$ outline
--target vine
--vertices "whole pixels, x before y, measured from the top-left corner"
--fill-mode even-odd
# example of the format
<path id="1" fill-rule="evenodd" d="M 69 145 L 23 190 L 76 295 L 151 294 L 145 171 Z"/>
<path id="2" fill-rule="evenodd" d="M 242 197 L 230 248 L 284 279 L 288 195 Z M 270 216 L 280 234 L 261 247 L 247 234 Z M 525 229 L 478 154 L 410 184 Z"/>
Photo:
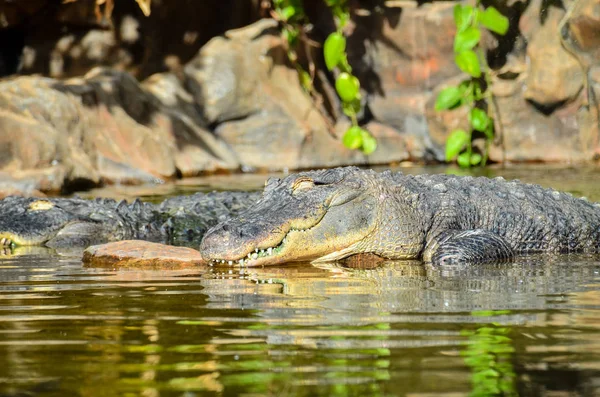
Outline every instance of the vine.
<path id="1" fill-rule="evenodd" d="M 335 88 L 338 95 L 341 100 L 342 110 L 350 119 L 352 124 L 344 134 L 342 141 L 345 146 L 351 149 L 360 149 L 366 154 L 372 153 L 377 147 L 377 143 L 374 137 L 365 129 L 360 126 L 357 116 L 361 109 L 361 102 L 360 83 L 357 77 L 352 74 L 352 69 L 347 60 L 346 45 L 346 39 L 343 33 L 343 29 L 351 17 L 345 0 L 326 0 L 327 5 L 334 16 L 336 24 L 336 31 L 330 34 L 324 42 L 323 51 L 326 66 L 328 70 L 336 73 Z M 303 32 L 303 26 L 309 22 L 304 12 L 302 0 L 273 0 L 274 17 L 283 24 L 282 33 L 288 44 L 288 57 L 299 73 L 301 83 L 305 90 L 312 93 L 314 72 L 308 73 L 299 64 L 295 48 L 299 45 L 299 39 Z"/>
<path id="2" fill-rule="evenodd" d="M 451 161 L 455 159 L 460 166 L 465 168 L 478 165 L 485 166 L 487 161 L 490 144 L 494 138 L 494 120 L 490 113 L 488 104 L 492 102 L 490 69 L 487 63 L 484 52 L 480 45 L 483 27 L 500 35 L 504 35 L 508 31 L 509 23 L 508 19 L 492 6 L 482 10 L 478 0 L 475 6 L 457 4 L 454 8 L 454 19 L 457 31 L 454 42 L 455 62 L 462 71 L 468 74 L 470 78 L 462 82 L 457 86 L 448 87 L 441 91 L 436 99 L 435 108 L 438 111 L 457 108 L 464 105 L 470 108 L 468 116 L 470 127 L 468 131 L 461 129 L 453 130 L 447 139 L 445 151 L 446 161 Z M 473 151 L 472 142 L 474 132 L 484 133 L 485 141 L 485 147 L 482 154 Z"/>

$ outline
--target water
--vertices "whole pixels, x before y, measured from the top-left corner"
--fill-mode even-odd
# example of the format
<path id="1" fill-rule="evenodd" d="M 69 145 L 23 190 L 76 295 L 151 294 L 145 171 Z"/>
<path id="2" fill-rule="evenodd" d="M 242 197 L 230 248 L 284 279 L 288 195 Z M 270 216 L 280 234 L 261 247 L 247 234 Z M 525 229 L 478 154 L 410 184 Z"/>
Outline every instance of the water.
<path id="1" fill-rule="evenodd" d="M 79 258 L 62 256 L 47 249 L 18 250 L 14 256 L 0 257 L 0 396 L 195 396 L 206 395 L 285 396 L 407 395 L 411 396 L 512 395 L 535 396 L 600 396 L 600 258 L 592 256 L 531 257 L 518 259 L 508 264 L 436 269 L 417 262 L 387 262 L 368 270 L 341 264 L 322 265 L 300 264 L 260 269 L 202 268 L 164 271 L 83 267 Z M 599 199 L 595 190 L 600 173 L 558 169 L 547 172 L 538 167 L 494 172 L 524 179 L 535 178 L 548 185 Z"/>

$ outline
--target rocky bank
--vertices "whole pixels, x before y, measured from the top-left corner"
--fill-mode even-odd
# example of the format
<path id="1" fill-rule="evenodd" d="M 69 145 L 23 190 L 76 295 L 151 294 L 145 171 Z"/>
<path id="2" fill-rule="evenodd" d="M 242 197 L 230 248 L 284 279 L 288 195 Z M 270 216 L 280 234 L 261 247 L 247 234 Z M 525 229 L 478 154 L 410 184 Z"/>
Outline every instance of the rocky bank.
<path id="1" fill-rule="evenodd" d="M 353 19 L 347 30 L 349 60 L 361 83 L 366 104 L 360 121 L 378 140 L 378 149 L 369 156 L 345 148 L 339 139 L 348 125 L 332 86 L 333 77 L 322 68 L 321 48 L 315 47 L 305 53 L 318 65 L 315 80 L 318 96 L 306 94 L 286 54 L 286 47 L 275 20 L 262 17 L 259 1 L 221 2 L 152 1 L 152 15 L 144 17 L 133 0 L 118 2 L 109 20 L 97 17 L 94 0 L 60 4 L 54 1 L 0 2 L 0 36 L 7 44 L 0 55 L 0 72 L 6 76 L 0 81 L 0 191 L 33 194 L 112 183 L 156 182 L 210 172 L 298 169 L 354 164 L 367 165 L 414 161 L 423 162 L 442 161 L 444 141 L 451 130 L 465 122 L 464 110 L 437 112 L 432 108 L 438 91 L 465 78 L 453 63 L 453 3 L 352 1 Z M 567 10 L 540 0 L 491 2 L 512 21 L 509 33 L 504 37 L 489 35 L 483 40 L 492 70 L 497 136 L 490 159 L 500 162 L 589 162 L 600 156 L 597 98 L 600 90 L 600 0 L 587 0 L 565 3 Z M 332 18 L 324 4 L 316 0 L 304 2 L 313 26 L 311 39 L 321 43 L 333 28 Z"/>

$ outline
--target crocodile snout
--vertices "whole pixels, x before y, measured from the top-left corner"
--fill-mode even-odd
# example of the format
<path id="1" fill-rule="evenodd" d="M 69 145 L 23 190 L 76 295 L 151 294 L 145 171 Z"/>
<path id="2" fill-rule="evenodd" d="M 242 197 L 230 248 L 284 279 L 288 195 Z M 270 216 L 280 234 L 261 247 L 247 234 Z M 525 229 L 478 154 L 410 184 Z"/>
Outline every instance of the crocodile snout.
<path id="1" fill-rule="evenodd" d="M 232 260 L 240 258 L 246 255 L 246 246 L 242 243 L 244 235 L 249 236 L 242 227 L 232 225 L 226 222 L 215 226 L 207 231 L 200 244 L 200 251 L 204 259 L 210 260 L 219 259 Z"/>

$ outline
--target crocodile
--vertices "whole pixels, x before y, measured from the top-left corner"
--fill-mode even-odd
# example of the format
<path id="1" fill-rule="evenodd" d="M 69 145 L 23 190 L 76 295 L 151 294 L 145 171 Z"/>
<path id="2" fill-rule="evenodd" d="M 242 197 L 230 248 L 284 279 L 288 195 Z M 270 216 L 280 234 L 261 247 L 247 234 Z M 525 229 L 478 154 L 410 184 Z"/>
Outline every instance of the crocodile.
<path id="1" fill-rule="evenodd" d="M 432 264 L 458 264 L 507 261 L 521 255 L 539 253 L 597 253 L 600 249 L 600 207 L 582 198 L 536 185 L 495 178 L 443 175 L 409 175 L 387 171 L 382 173 L 352 167 L 303 172 L 280 179 L 270 178 L 259 201 L 247 209 L 208 230 L 201 243 L 200 250 L 203 257 L 213 263 L 236 263 L 246 266 L 276 265 L 293 261 L 327 262 L 340 260 L 358 254 L 366 254 L 393 260 L 417 259 Z"/>
<path id="2" fill-rule="evenodd" d="M 8 251 L 17 246 L 44 246 L 57 249 L 72 248 L 85 248 L 90 245 L 129 239 L 138 239 L 197 248 L 206 230 L 229 217 L 241 212 L 257 201 L 260 196 L 260 192 L 212 192 L 169 198 L 159 204 L 144 202 L 137 199 L 131 203 L 102 198 L 90 200 L 79 198 L 30 198 L 10 196 L 0 201 L 0 251 Z"/>

